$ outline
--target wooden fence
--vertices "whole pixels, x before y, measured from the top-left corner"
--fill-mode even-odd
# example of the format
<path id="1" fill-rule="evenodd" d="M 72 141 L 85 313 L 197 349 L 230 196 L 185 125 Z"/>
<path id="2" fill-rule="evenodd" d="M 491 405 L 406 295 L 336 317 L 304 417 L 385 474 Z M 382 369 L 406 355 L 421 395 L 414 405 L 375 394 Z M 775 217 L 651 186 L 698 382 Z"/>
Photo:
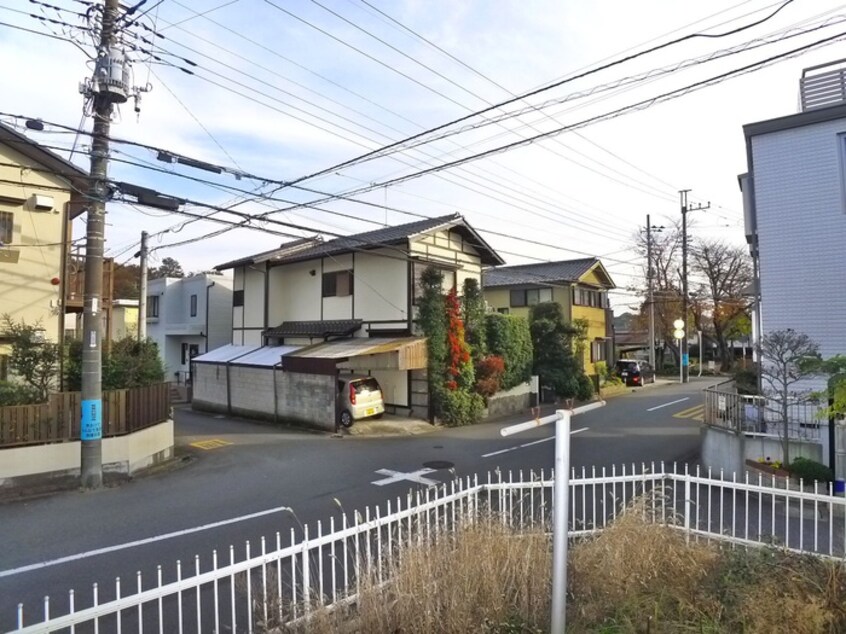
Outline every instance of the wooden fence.
<path id="1" fill-rule="evenodd" d="M 28 405 L 0 407 L 0 447 L 40 444 L 80 440 L 81 392 L 65 392 L 51 395 L 47 403 Z M 170 419 L 170 395 L 168 382 L 141 387 L 108 391 L 103 391 L 102 428 L 103 437 L 121 436 Z"/>

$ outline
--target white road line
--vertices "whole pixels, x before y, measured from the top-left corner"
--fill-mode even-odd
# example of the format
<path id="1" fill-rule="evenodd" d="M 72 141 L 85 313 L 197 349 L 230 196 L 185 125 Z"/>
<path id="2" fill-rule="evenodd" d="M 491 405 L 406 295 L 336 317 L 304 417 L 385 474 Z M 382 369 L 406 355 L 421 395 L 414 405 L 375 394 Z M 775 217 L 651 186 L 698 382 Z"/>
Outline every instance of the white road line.
<path id="1" fill-rule="evenodd" d="M 93 550 L 3 571 L 0 571 L 0 578 L 13 576 L 18 574 L 80 560 L 95 556 L 123 550 L 164 540 L 191 534 L 243 521 L 285 511 L 292 511 L 288 506 L 273 508 L 242 516 L 165 534 L 116 545 Z"/>
<path id="2" fill-rule="evenodd" d="M 680 399 L 650 408 L 646 410 L 650 412 L 669 406 L 680 403 L 686 401 L 690 399 L 690 397 L 685 397 Z"/>
<path id="3" fill-rule="evenodd" d="M 551 436 L 538 440 L 529 442 L 513 447 L 484 454 L 480 457 L 485 458 L 506 453 L 538 444 L 552 440 L 554 440 L 555 436 Z M 571 431 L 571 435 L 577 434 L 588 430 L 589 428 L 586 427 Z"/>

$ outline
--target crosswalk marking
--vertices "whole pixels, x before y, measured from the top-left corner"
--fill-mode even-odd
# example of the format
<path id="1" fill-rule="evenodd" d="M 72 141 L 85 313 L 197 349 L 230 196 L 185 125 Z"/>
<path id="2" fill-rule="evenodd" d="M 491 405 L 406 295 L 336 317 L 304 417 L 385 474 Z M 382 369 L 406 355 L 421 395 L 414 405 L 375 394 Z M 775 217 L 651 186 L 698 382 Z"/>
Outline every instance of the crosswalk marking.
<path id="1" fill-rule="evenodd" d="M 704 403 L 696 406 L 683 410 L 673 414 L 673 418 L 690 419 L 704 421 L 704 412 L 705 408 Z"/>
<path id="2" fill-rule="evenodd" d="M 208 440 L 191 443 L 190 442 L 190 446 L 196 447 L 205 450 L 209 450 L 219 448 L 233 444 L 232 442 L 227 441 L 220 439 L 212 439 Z"/>

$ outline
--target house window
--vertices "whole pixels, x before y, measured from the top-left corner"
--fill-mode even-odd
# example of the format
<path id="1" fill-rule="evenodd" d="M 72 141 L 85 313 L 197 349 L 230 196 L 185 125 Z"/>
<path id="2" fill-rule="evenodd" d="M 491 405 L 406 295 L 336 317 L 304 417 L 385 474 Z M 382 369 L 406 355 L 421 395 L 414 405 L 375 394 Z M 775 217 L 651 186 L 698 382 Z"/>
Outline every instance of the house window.
<path id="1" fill-rule="evenodd" d="M 593 363 L 600 361 L 607 361 L 605 340 L 598 339 L 591 342 L 591 352 L 590 361 Z"/>
<path id="2" fill-rule="evenodd" d="M 181 343 L 181 361 L 182 365 L 186 365 L 190 360 L 199 355 L 199 344 L 193 344 Z"/>
<path id="3" fill-rule="evenodd" d="M 509 314 L 509 308 L 498 308 L 497 311 L 498 313 L 506 315 Z"/>
<path id="4" fill-rule="evenodd" d="M 181 343 L 181 364 L 184 365 L 187 363 L 188 357 L 188 352 L 189 344 L 185 343 Z"/>
<path id="5" fill-rule="evenodd" d="M 242 307 L 244 304 L 244 290 L 237 290 L 233 292 L 233 307 Z"/>
<path id="6" fill-rule="evenodd" d="M 413 302 L 416 306 L 422 294 L 422 273 L 430 266 L 434 266 L 427 263 L 415 263 L 413 266 Z M 443 276 L 442 291 L 447 293 L 456 287 L 456 273 L 454 270 L 438 269 Z"/>
<path id="7" fill-rule="evenodd" d="M 190 316 L 193 317 L 197 316 L 197 305 L 198 303 L 196 294 L 192 294 L 190 297 Z"/>
<path id="8" fill-rule="evenodd" d="M 0 355 L 0 381 L 8 381 L 8 359 L 9 359 L 8 355 Z"/>
<path id="9" fill-rule="evenodd" d="M 14 214 L 10 212 L 0 212 L 0 242 L 7 245 L 13 243 L 13 226 Z"/>
<path id="10" fill-rule="evenodd" d="M 520 289 L 510 291 L 510 303 L 511 307 L 517 307 L 532 306 L 546 302 L 551 302 L 553 298 L 551 288 L 535 288 L 533 289 Z"/>
<path id="11" fill-rule="evenodd" d="M 345 297 L 353 294 L 353 275 L 351 271 L 337 271 L 323 274 L 322 289 L 322 297 Z"/>
<path id="12" fill-rule="evenodd" d="M 159 296 L 155 295 L 151 295 L 147 297 L 146 313 L 146 317 L 151 318 L 159 318 Z"/>
<path id="13" fill-rule="evenodd" d="M 573 288 L 573 305 L 601 308 L 605 307 L 605 295 L 602 291 L 579 288 Z"/>

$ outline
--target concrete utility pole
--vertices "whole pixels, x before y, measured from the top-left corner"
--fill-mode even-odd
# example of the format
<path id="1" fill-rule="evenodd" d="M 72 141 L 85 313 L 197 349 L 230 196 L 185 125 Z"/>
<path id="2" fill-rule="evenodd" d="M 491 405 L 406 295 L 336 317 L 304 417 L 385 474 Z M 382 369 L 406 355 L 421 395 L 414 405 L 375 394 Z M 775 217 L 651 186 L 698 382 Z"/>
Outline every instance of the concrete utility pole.
<path id="1" fill-rule="evenodd" d="M 680 190 L 682 221 L 682 289 L 683 303 L 682 316 L 685 332 L 689 332 L 689 304 L 688 281 L 688 247 L 687 212 L 697 210 L 704 210 L 710 208 L 710 203 L 704 206 L 700 204 L 690 207 L 688 201 L 688 194 L 691 190 Z M 680 354 L 681 376 L 684 383 L 689 382 L 689 348 L 687 334 L 681 342 Z"/>
<path id="2" fill-rule="evenodd" d="M 142 231 L 141 238 L 141 248 L 139 253 L 140 259 L 139 308 L 138 317 L 138 338 L 139 342 L 144 341 L 147 335 L 146 326 L 147 283 L 148 271 L 148 250 L 147 246 L 148 234 L 146 231 Z"/>
<path id="3" fill-rule="evenodd" d="M 108 193 L 107 177 L 110 127 L 113 103 L 120 100 L 115 91 L 114 78 L 115 64 L 112 58 L 115 41 L 115 24 L 119 8 L 118 0 L 105 0 L 102 15 L 102 21 L 95 75 L 87 87 L 93 100 L 93 126 L 89 191 L 89 203 L 87 215 L 84 291 L 82 369 L 81 384 L 81 484 L 83 488 L 98 488 L 102 486 L 102 366 L 101 348 L 102 330 L 101 300 L 102 294 L 105 216 Z"/>
<path id="4" fill-rule="evenodd" d="M 647 240 L 647 264 L 648 292 L 649 326 L 649 355 L 648 359 L 651 367 L 655 369 L 655 352 L 656 348 L 655 335 L 654 293 L 654 274 L 652 252 L 652 231 L 657 232 L 663 230 L 664 226 L 654 227 L 651 226 L 651 219 L 648 213 L 646 226 Z"/>

